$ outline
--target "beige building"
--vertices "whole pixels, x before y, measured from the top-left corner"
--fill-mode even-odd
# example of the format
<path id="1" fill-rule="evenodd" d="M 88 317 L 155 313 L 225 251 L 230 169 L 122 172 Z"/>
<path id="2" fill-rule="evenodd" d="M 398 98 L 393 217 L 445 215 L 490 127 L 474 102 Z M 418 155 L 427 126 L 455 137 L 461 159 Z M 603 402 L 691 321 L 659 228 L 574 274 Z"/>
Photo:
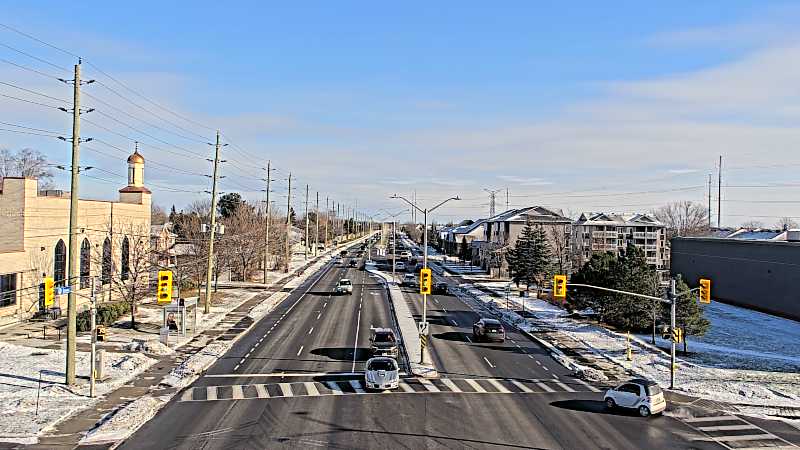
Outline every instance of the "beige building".
<path id="1" fill-rule="evenodd" d="M 0 186 L 0 287 L 0 324 L 26 319 L 42 309 L 39 286 L 44 277 L 54 277 L 57 286 L 65 285 L 68 272 L 69 220 L 70 201 L 69 194 L 57 191 L 39 192 L 36 179 L 6 177 Z M 130 275 L 134 248 L 149 247 L 150 231 L 151 193 L 144 185 L 144 158 L 136 151 L 128 159 L 128 185 L 119 190 L 118 202 L 81 199 L 78 206 L 77 240 L 78 246 L 77 264 L 79 278 L 75 282 L 79 310 L 88 302 L 92 277 L 97 277 L 104 299 L 110 294 L 112 280 L 126 280 Z M 56 295 L 56 305 L 66 313 L 66 295 Z"/>
<path id="2" fill-rule="evenodd" d="M 630 243 L 639 248 L 645 253 L 647 262 L 661 272 L 669 269 L 669 249 L 666 233 L 666 226 L 648 214 L 639 214 L 587 213 L 582 214 L 573 224 L 572 254 L 573 258 L 573 266 L 577 269 L 583 266 L 591 257 L 593 253 L 610 252 L 617 255 Z"/>

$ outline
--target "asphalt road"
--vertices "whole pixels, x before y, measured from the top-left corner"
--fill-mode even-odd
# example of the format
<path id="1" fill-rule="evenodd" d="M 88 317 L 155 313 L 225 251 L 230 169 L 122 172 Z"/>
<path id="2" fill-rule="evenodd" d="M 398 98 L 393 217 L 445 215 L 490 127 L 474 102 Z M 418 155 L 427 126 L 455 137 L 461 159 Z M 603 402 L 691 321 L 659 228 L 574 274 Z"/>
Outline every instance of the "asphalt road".
<path id="1" fill-rule="evenodd" d="M 396 393 L 364 393 L 360 374 L 367 356 L 369 326 L 392 326 L 393 320 L 384 288 L 365 271 L 328 265 L 297 289 L 271 313 L 263 319 L 200 379 L 172 400 L 161 412 L 119 447 L 125 449 L 175 448 L 188 449 L 341 448 L 353 449 L 382 448 L 480 448 L 615 449 L 678 448 L 718 449 L 723 447 L 683 421 L 666 416 L 643 419 L 632 413 L 606 411 L 602 402 L 601 387 L 574 380 L 538 346 L 510 329 L 506 343 L 471 343 L 471 325 L 479 316 L 454 296 L 435 296 L 431 302 L 431 351 L 442 378 L 431 381 L 406 378 Z M 347 296 L 330 296 L 333 286 L 344 276 L 354 281 L 354 293 Z M 407 292 L 414 310 L 420 307 L 419 295 Z"/>

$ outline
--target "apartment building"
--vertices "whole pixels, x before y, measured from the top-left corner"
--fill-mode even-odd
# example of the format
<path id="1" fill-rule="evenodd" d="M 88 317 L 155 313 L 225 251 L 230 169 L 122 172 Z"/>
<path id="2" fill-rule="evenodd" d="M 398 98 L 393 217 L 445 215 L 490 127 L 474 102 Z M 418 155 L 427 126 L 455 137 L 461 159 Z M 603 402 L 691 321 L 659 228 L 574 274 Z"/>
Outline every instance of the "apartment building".
<path id="1" fill-rule="evenodd" d="M 668 271 L 670 257 L 668 241 L 666 235 L 666 226 L 649 214 L 622 214 L 595 212 L 585 212 L 573 224 L 572 229 L 571 250 L 573 267 L 577 270 L 590 259 L 593 253 L 611 252 L 617 255 L 630 243 L 644 251 L 648 263 L 660 271 Z"/>

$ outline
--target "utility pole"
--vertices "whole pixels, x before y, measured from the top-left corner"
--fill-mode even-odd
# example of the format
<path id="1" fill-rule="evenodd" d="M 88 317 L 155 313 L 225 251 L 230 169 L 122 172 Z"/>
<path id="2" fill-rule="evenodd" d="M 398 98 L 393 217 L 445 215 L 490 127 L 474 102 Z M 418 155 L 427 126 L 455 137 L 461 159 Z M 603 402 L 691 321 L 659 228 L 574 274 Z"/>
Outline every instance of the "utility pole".
<path id="1" fill-rule="evenodd" d="M 96 298 L 95 285 L 96 277 L 93 277 L 91 281 L 91 300 L 90 323 L 91 336 L 90 359 L 90 372 L 89 376 L 90 384 L 90 391 L 89 395 L 91 399 L 95 397 L 96 369 L 96 339 L 97 335 L 96 326 Z"/>
<path id="2" fill-rule="evenodd" d="M 319 193 L 317 190 L 316 195 L 315 220 L 315 241 L 314 254 L 315 258 L 318 254 L 319 238 Z"/>
<path id="3" fill-rule="evenodd" d="M 76 293 L 77 287 L 75 282 L 76 278 L 78 259 L 78 238 L 77 234 L 79 199 L 79 146 L 81 142 L 80 133 L 80 113 L 81 60 L 74 67 L 73 92 L 73 121 L 71 167 L 70 211 L 68 245 L 68 273 L 67 280 L 58 280 L 70 288 L 68 296 L 67 317 L 67 335 L 65 381 L 67 385 L 74 385 L 76 374 L 76 345 L 77 329 L 76 320 L 77 314 Z"/>
<path id="4" fill-rule="evenodd" d="M 271 172 L 271 160 L 268 160 L 266 169 L 267 173 L 266 184 L 266 206 L 265 229 L 265 245 L 263 278 L 265 286 L 268 282 L 268 275 L 269 251 L 269 239 L 271 216 L 270 194 Z"/>
<path id="5" fill-rule="evenodd" d="M 711 200 L 712 190 L 712 175 L 710 172 L 708 175 L 708 226 L 710 231 L 712 225 L 711 210 L 711 206 L 712 198 Z"/>
<path id="6" fill-rule="evenodd" d="M 326 251 L 329 247 L 329 228 L 330 216 L 329 199 L 326 195 L 326 210 L 325 208 L 326 215 L 325 215 L 324 244 Z"/>
<path id="7" fill-rule="evenodd" d="M 306 261 L 308 259 L 309 247 L 309 210 L 308 206 L 309 198 L 309 186 L 307 183 L 306 187 L 305 204 L 305 244 L 304 249 L 305 249 L 304 253 Z"/>
<path id="8" fill-rule="evenodd" d="M 507 212 L 510 208 L 509 205 L 509 190 L 507 186 L 506 191 L 506 210 Z M 524 303 L 523 304 L 524 306 Z"/>
<path id="9" fill-rule="evenodd" d="M 722 171 L 722 155 L 719 156 L 718 179 L 718 198 L 717 221 L 717 227 L 721 229 L 721 202 L 722 198 L 721 193 Z"/>
<path id="10" fill-rule="evenodd" d="M 216 227 L 217 191 L 218 173 L 220 145 L 220 133 L 217 129 L 215 148 L 215 156 L 213 162 L 213 167 L 211 201 L 211 213 L 209 236 L 207 270 L 206 285 L 204 303 L 204 313 L 209 315 L 211 303 L 211 286 L 214 261 L 214 243 Z"/>
<path id="11" fill-rule="evenodd" d="M 284 272 L 288 273 L 289 271 L 291 255 L 291 245 L 290 241 L 291 229 L 291 184 L 292 176 L 290 171 L 288 178 L 287 208 L 286 235 L 285 253 L 286 259 L 285 264 L 285 268 Z"/>
<path id="12" fill-rule="evenodd" d="M 676 282 L 674 278 L 670 278 L 670 291 L 669 295 L 670 307 L 670 330 L 675 330 L 676 324 L 676 305 L 677 301 L 676 288 Z M 674 339 L 671 339 L 670 360 L 670 389 L 674 389 L 675 383 L 676 350 L 676 343 Z"/>

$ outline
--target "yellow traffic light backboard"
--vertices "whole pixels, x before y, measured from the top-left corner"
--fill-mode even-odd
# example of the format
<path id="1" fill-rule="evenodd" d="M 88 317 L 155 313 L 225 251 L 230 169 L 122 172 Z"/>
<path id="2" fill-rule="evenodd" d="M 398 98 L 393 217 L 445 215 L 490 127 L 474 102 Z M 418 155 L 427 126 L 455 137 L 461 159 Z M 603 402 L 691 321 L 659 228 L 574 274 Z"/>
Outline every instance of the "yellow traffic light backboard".
<path id="1" fill-rule="evenodd" d="M 430 268 L 423 268 L 420 272 L 420 294 L 431 294 L 432 290 L 432 273 Z"/>
<path id="2" fill-rule="evenodd" d="M 711 303 L 711 279 L 700 279 L 699 282 L 700 286 L 699 295 L 699 299 L 701 303 Z"/>
<path id="3" fill-rule="evenodd" d="M 157 301 L 159 304 L 170 303 L 172 302 L 172 271 L 159 271 L 158 274 Z"/>
<path id="4" fill-rule="evenodd" d="M 553 282 L 553 298 L 566 298 L 567 284 L 567 279 L 566 275 L 555 275 Z"/>
<path id="5" fill-rule="evenodd" d="M 54 305 L 55 290 L 54 279 L 51 277 L 46 277 L 43 282 L 44 288 L 44 305 L 48 308 Z"/>

